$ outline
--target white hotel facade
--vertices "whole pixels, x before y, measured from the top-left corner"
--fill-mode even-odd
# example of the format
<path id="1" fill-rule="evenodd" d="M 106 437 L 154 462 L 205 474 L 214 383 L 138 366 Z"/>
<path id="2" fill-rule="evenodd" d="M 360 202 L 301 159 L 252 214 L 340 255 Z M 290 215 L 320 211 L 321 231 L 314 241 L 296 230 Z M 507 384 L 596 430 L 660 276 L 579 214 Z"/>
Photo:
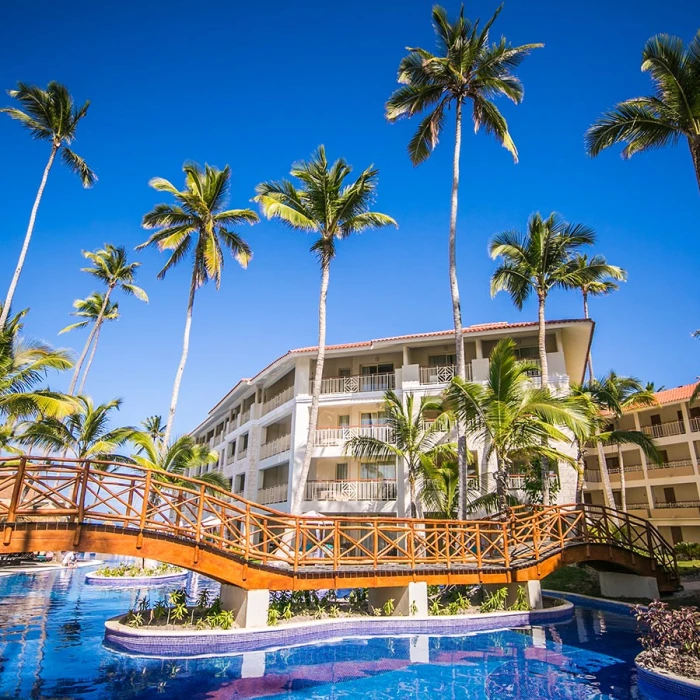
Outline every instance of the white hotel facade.
<path id="1" fill-rule="evenodd" d="M 400 395 L 439 396 L 454 374 L 454 332 L 450 330 L 327 346 L 321 392 L 318 425 L 313 438 L 313 457 L 302 510 L 322 513 L 373 514 L 402 517 L 408 512 L 408 481 L 403 465 L 362 462 L 344 454 L 344 443 L 355 434 L 387 437 L 387 429 L 382 424 L 383 393 L 390 388 Z M 202 423 L 190 434 L 219 453 L 218 463 L 191 471 L 194 477 L 206 470 L 221 471 L 231 480 L 233 493 L 286 512 L 299 477 L 306 447 L 312 382 L 317 347 L 308 347 L 287 352 L 250 379 L 242 379 L 210 411 Z M 548 322 L 546 338 L 550 385 L 565 392 L 571 382 L 582 382 L 593 330 L 591 320 L 564 320 Z M 513 338 L 520 357 L 537 361 L 537 323 L 495 323 L 464 328 L 464 343 L 469 377 L 475 381 L 486 380 L 490 352 L 501 338 Z M 476 458 L 469 484 L 482 492 L 492 489 L 495 463 L 485 459 L 481 445 L 469 444 Z M 561 464 L 559 502 L 573 502 L 576 477 L 573 468 Z M 510 487 L 517 491 L 522 485 L 520 477 L 511 476 Z"/>

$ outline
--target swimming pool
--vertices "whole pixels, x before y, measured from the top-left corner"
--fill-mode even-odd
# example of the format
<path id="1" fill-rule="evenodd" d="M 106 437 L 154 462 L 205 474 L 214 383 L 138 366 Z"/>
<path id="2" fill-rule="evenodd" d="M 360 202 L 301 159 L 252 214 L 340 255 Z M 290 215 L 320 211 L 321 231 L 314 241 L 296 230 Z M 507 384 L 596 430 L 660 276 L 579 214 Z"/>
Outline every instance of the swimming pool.
<path id="1" fill-rule="evenodd" d="M 579 607 L 572 621 L 555 625 L 451 637 L 427 635 L 387 638 L 353 638 L 217 658 L 178 660 L 163 660 L 126 657 L 107 650 L 102 645 L 105 619 L 128 609 L 146 590 L 93 587 L 85 584 L 85 569 L 28 575 L 20 574 L 0 578 L 0 698 L 131 700 L 135 699 L 224 700 L 249 698 L 284 699 L 402 700 L 410 698 L 489 700 L 516 698 L 524 700 L 617 700 L 639 698 L 633 661 L 639 650 L 633 618 Z M 187 582 L 190 589 L 217 586 L 192 574 Z M 152 600 L 166 591 L 148 587 Z"/>

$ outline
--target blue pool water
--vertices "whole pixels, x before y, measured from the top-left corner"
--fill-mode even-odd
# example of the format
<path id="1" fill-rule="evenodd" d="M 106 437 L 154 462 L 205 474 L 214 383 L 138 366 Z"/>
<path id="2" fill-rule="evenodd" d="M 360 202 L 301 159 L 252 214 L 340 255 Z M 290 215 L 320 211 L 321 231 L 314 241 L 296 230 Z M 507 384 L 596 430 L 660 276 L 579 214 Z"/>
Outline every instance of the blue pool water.
<path id="1" fill-rule="evenodd" d="M 389 638 L 355 638 L 228 657 L 186 660 L 129 658 L 103 648 L 104 620 L 129 608 L 138 596 L 148 593 L 153 601 L 167 591 L 152 588 L 139 590 L 106 589 L 85 584 L 85 569 L 0 577 L 0 698 L 94 700 L 150 699 L 227 700 L 248 698 L 285 699 L 402 700 L 406 699 L 531 700 L 597 700 L 639 698 L 633 660 L 639 650 L 632 617 L 577 608 L 575 619 L 563 624 L 454 637 L 424 636 Z M 192 590 L 210 583 L 191 575 L 188 584 Z"/>

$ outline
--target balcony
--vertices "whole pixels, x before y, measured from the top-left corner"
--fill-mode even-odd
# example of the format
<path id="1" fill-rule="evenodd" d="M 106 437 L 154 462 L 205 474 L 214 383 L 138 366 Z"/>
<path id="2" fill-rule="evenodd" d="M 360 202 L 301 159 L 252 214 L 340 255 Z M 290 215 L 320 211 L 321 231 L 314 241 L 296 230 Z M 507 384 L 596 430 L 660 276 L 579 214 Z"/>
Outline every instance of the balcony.
<path id="1" fill-rule="evenodd" d="M 349 501 L 392 501 L 396 499 L 397 489 L 397 484 L 395 480 L 328 480 L 324 481 L 308 481 L 306 485 L 305 501 L 334 501 L 338 502 Z"/>
<path id="2" fill-rule="evenodd" d="M 508 490 L 525 490 L 526 484 L 526 477 L 521 474 L 508 475 L 507 486 Z M 556 485 L 558 478 L 556 474 L 550 474 L 549 480 L 551 486 Z"/>
<path id="3" fill-rule="evenodd" d="M 281 436 L 269 442 L 262 444 L 260 448 L 259 458 L 261 460 L 286 451 L 290 449 L 291 441 L 291 434 L 286 434 L 288 435 Z"/>
<path id="4" fill-rule="evenodd" d="M 656 509 L 670 509 L 693 508 L 700 508 L 700 501 L 696 500 L 689 501 L 663 502 L 656 502 L 653 507 Z"/>
<path id="5" fill-rule="evenodd" d="M 242 460 L 246 458 L 247 456 L 247 448 L 243 448 L 238 450 L 237 460 Z"/>
<path id="6" fill-rule="evenodd" d="M 690 427 L 691 431 L 694 432 L 700 432 L 700 418 L 696 417 L 689 419 Z"/>
<path id="7" fill-rule="evenodd" d="M 288 484 L 280 484 L 274 486 L 258 489 L 257 502 L 262 505 L 266 505 L 286 502 L 287 500 Z"/>
<path id="8" fill-rule="evenodd" d="M 262 406 L 262 411 L 261 415 L 264 415 L 283 405 L 292 399 L 294 395 L 294 387 L 291 386 L 265 401 Z"/>
<path id="9" fill-rule="evenodd" d="M 449 366 L 443 366 L 419 367 L 420 385 L 444 384 L 449 383 L 456 375 L 456 366 L 453 365 Z M 471 363 L 466 364 L 466 379 L 471 382 L 472 379 Z"/>
<path id="10" fill-rule="evenodd" d="M 656 478 L 672 476 L 686 476 L 694 474 L 693 463 L 691 459 L 684 459 L 665 462 L 660 465 L 649 463 L 647 467 L 649 474 L 649 478 Z M 658 473 L 663 470 L 673 470 L 672 472 Z"/>
<path id="11" fill-rule="evenodd" d="M 342 446 L 348 441 L 356 437 L 369 437 L 374 438 L 383 442 L 393 442 L 393 438 L 392 431 L 386 426 L 379 425 L 377 426 L 346 426 L 335 428 L 321 428 L 316 430 L 313 441 L 313 445 L 317 447 L 325 447 Z"/>
<path id="12" fill-rule="evenodd" d="M 244 412 L 240 413 L 239 427 L 241 427 L 249 421 L 251 413 L 250 408 Z"/>
<path id="13" fill-rule="evenodd" d="M 655 438 L 660 438 L 684 434 L 685 432 L 685 427 L 683 421 L 676 420 L 668 422 L 645 426 L 641 427 L 642 432 Z"/>
<path id="14" fill-rule="evenodd" d="M 321 381 L 321 394 L 343 394 L 363 392 L 383 392 L 395 388 L 395 372 L 383 374 L 361 375 L 328 378 Z M 313 391 L 313 380 L 310 384 L 310 391 Z"/>

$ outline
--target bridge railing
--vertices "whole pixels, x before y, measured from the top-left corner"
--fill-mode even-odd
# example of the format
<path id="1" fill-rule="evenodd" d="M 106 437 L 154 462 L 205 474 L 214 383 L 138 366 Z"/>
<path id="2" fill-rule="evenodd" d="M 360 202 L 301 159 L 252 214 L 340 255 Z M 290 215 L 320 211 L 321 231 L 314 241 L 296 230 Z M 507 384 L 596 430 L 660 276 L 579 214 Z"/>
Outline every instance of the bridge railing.
<path id="1" fill-rule="evenodd" d="M 464 521 L 355 516 L 295 516 L 256 504 L 192 478 L 176 477 L 132 465 L 85 461 L 17 457 L 0 459 L 0 523 L 4 522 L 3 542 L 8 545 L 17 522 L 36 520 L 77 523 L 76 546 L 82 525 L 114 526 L 138 533 L 158 533 L 189 542 L 195 547 L 209 546 L 255 565 L 274 566 L 297 571 L 357 569 L 399 566 L 414 569 L 439 567 L 446 568 L 511 569 L 529 566 L 573 544 L 609 544 L 649 558 L 672 578 L 678 577 L 674 550 L 648 521 L 625 513 L 589 504 L 541 507 L 516 507 L 506 514 L 478 520 Z"/>

